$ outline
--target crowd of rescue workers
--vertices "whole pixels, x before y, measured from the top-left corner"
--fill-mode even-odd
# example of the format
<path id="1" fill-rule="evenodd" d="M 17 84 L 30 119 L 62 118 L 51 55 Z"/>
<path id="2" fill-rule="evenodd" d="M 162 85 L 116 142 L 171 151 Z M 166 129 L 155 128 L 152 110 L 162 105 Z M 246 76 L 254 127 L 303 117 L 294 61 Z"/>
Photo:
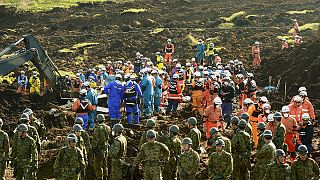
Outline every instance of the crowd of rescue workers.
<path id="1" fill-rule="evenodd" d="M 309 100 L 306 87 L 300 87 L 297 95 L 285 106 L 280 110 L 272 109 L 266 96 L 257 96 L 257 87 L 253 73 L 247 72 L 240 60 L 231 60 L 225 63 L 215 51 L 215 45 L 207 38 L 206 45 L 199 39 L 196 57 L 183 63 L 173 58 L 174 46 L 169 38 L 164 50 L 165 56 L 158 52 L 152 60 L 137 52 L 133 63 L 118 61 L 113 63 L 109 60 L 106 66 L 99 66 L 98 69 L 90 68 L 85 72 L 80 68 L 75 77 L 65 76 L 65 88 L 75 99 L 71 108 L 76 114 L 74 125 L 66 138 L 66 145 L 59 151 L 54 164 L 54 176 L 60 179 L 95 179 L 87 176 L 89 166 L 93 166 L 96 179 L 107 179 L 116 180 L 128 178 L 135 179 L 141 164 L 144 179 L 185 180 L 199 179 L 200 156 L 208 155 L 207 167 L 208 177 L 213 180 L 236 179 L 246 179 L 307 180 L 319 178 L 319 165 L 312 159 L 313 145 L 313 128 L 318 125 L 312 104 Z M 8 135 L 4 131 L 0 131 L 1 153 L 0 178 L 4 179 L 6 164 L 10 160 L 16 179 L 37 179 L 39 156 L 41 149 L 41 139 L 45 136 L 46 128 L 42 120 L 38 119 L 32 109 L 28 108 L 23 111 L 10 145 Z M 178 105 L 191 102 L 193 116 L 186 119 L 190 133 L 181 135 L 179 125 L 171 125 L 166 134 L 164 129 L 156 133 L 157 117 L 164 116 L 175 118 L 179 116 L 179 111 L 185 110 Z M 141 120 L 146 120 L 147 131 L 142 134 L 138 148 L 138 155 L 130 165 L 126 161 L 127 147 L 132 145 L 127 143 L 123 125 L 139 125 Z M 29 77 L 28 70 L 21 70 L 18 80 L 18 93 L 26 94 L 28 87 L 30 93 L 40 95 L 40 79 L 35 71 Z M 107 94 L 108 116 L 97 113 L 98 98 L 102 94 Z M 260 43 L 256 42 L 252 47 L 252 67 L 260 67 Z M 298 32 L 298 23 L 294 22 L 294 33 Z M 123 106 L 125 114 L 120 113 Z M 227 131 L 232 132 L 226 137 Z M 295 34 L 296 39 L 302 39 Z M 44 93 L 48 87 L 44 86 Z M 0 125 L 4 124 L 1 118 Z M 168 117 L 165 121 L 170 121 Z"/>

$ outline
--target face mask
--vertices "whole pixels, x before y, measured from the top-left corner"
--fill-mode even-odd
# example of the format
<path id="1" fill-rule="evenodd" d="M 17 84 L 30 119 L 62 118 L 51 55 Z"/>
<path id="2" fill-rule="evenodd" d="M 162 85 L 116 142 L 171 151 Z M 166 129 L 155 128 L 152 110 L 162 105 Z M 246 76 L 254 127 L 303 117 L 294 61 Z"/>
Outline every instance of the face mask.
<path id="1" fill-rule="evenodd" d="M 289 115 L 288 113 L 284 113 L 283 115 L 286 119 L 287 117 L 288 119 Z"/>
<path id="2" fill-rule="evenodd" d="M 264 111 L 266 112 L 264 113 L 269 114 L 270 112 L 270 110 L 268 109 Z"/>
<path id="3" fill-rule="evenodd" d="M 224 82 L 224 84 L 226 87 L 229 83 L 228 82 Z"/>

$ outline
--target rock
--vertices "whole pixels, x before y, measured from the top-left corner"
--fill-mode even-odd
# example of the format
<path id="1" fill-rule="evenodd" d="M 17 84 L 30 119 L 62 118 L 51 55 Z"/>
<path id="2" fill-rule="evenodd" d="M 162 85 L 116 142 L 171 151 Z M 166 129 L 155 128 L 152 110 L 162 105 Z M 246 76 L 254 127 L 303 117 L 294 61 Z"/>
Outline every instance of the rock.
<path id="1" fill-rule="evenodd" d="M 134 27 L 142 26 L 140 25 L 142 24 L 138 21 L 134 21 L 130 24 Z"/>
<path id="2" fill-rule="evenodd" d="M 246 26 L 250 25 L 250 21 L 245 19 L 240 18 L 238 19 L 233 23 L 237 26 Z"/>
<path id="3" fill-rule="evenodd" d="M 132 31 L 132 26 L 128 25 L 122 25 L 120 28 L 121 31 L 125 32 Z"/>

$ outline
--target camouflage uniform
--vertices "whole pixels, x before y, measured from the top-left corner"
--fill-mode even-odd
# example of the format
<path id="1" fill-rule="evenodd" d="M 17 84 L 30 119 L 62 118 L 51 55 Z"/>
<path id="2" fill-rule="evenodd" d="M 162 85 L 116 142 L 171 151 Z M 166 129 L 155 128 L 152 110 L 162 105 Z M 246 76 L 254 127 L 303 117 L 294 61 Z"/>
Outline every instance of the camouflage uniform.
<path id="1" fill-rule="evenodd" d="M 234 162 L 234 167 L 232 175 L 232 179 L 240 180 L 241 179 L 246 179 L 244 180 L 250 179 L 250 175 L 249 171 L 250 165 L 250 158 L 252 147 L 252 139 L 248 133 L 247 133 L 243 130 L 238 130 L 233 136 L 232 140 L 231 141 L 231 149 L 232 155 Z"/>
<path id="2" fill-rule="evenodd" d="M 111 131 L 110 127 L 104 124 L 99 124 L 99 125 L 95 127 L 93 135 L 92 143 L 92 147 L 94 155 L 94 169 L 97 179 L 102 179 L 104 175 L 105 176 L 108 176 L 108 168 L 107 164 L 108 150 L 108 146 L 109 136 Z"/>
<path id="3" fill-rule="evenodd" d="M 247 132 L 251 137 L 252 135 L 252 125 L 251 124 L 247 122 L 247 127 L 246 125 L 245 132 Z"/>
<path id="4" fill-rule="evenodd" d="M 160 161 L 161 159 L 165 160 L 169 160 L 170 152 L 167 146 L 162 143 L 156 141 L 154 142 L 148 142 L 143 144 L 135 160 L 134 164 L 139 165 L 141 161 L 142 163 L 144 174 L 144 179 L 147 180 L 160 180 L 161 178 L 161 166 Z"/>
<path id="5" fill-rule="evenodd" d="M 46 128 L 44 124 L 38 119 L 34 117 L 33 118 L 31 124 L 31 126 L 35 127 L 40 137 L 43 137 L 44 136 L 46 132 Z"/>
<path id="6" fill-rule="evenodd" d="M 233 159 L 231 154 L 223 150 L 222 149 L 222 154 L 218 154 L 217 152 L 213 152 L 210 156 L 209 159 L 208 170 L 208 174 L 211 180 L 229 180 L 227 179 L 231 176 L 233 169 Z"/>
<path id="7" fill-rule="evenodd" d="M 127 150 L 127 141 L 125 137 L 121 134 L 114 139 L 110 147 L 109 157 L 111 158 L 111 175 L 110 179 L 113 180 L 121 180 L 123 177 L 123 163 L 125 159 Z"/>
<path id="8" fill-rule="evenodd" d="M 192 148 L 197 151 L 201 150 L 200 149 L 200 148 L 201 133 L 200 130 L 197 128 L 195 127 L 191 129 L 189 133 L 189 136 L 187 137 L 190 137 L 192 141 Z"/>
<path id="9" fill-rule="evenodd" d="M 40 144 L 40 140 L 39 135 L 36 128 L 35 127 L 28 124 L 27 123 L 28 129 L 28 130 L 27 134 L 32 138 L 35 140 L 37 149 L 39 153 L 41 147 Z M 12 142 L 12 146 L 14 147 L 16 143 L 18 138 L 19 138 L 17 129 L 15 129 L 14 132 L 14 136 Z"/>
<path id="10" fill-rule="evenodd" d="M 87 148 L 85 147 L 85 143 L 81 135 L 80 137 L 79 135 L 78 140 L 76 144 L 76 148 L 77 146 L 81 151 L 82 152 L 86 167 L 87 167 L 88 163 Z M 85 174 L 86 174 L 85 170 L 83 171 L 82 171 L 80 176 L 82 180 L 83 179 L 85 178 Z"/>
<path id="11" fill-rule="evenodd" d="M 271 164 L 275 158 L 275 154 L 276 148 L 272 141 L 271 141 L 267 143 L 258 151 L 257 150 L 256 156 L 257 162 L 253 171 L 253 175 L 254 179 L 263 179 L 266 170 L 269 164 Z"/>
<path id="12" fill-rule="evenodd" d="M 200 158 L 198 153 L 192 149 L 189 150 L 191 151 L 186 152 L 182 152 L 178 160 L 178 171 L 180 180 L 196 180 L 196 174 L 198 171 L 200 164 Z"/>
<path id="13" fill-rule="evenodd" d="M 4 180 L 5 171 L 6 167 L 6 161 L 8 160 L 9 156 L 9 151 L 10 147 L 8 134 L 2 130 L 0 130 L 0 179 L 3 180 Z"/>
<path id="14" fill-rule="evenodd" d="M 259 135 L 258 142 L 256 150 L 260 150 L 263 146 L 265 143 L 263 134 L 262 133 Z"/>
<path id="15" fill-rule="evenodd" d="M 24 138 L 22 138 L 18 137 L 16 140 L 15 145 L 12 149 L 12 157 L 16 163 L 16 167 L 15 167 L 17 171 L 16 175 L 16 179 L 19 180 L 25 179 L 29 180 L 35 179 L 34 173 L 37 168 L 38 164 L 38 153 L 35 140 L 28 135 Z"/>
<path id="16" fill-rule="evenodd" d="M 54 164 L 54 170 L 57 175 L 59 180 L 79 180 L 79 176 L 80 176 L 79 172 L 84 170 L 85 168 L 85 163 L 84 158 L 82 152 L 78 147 L 72 148 L 67 147 L 63 147 L 58 154 Z"/>
<path id="17" fill-rule="evenodd" d="M 144 143 L 148 142 L 147 138 L 146 137 L 146 133 L 148 131 L 143 132 L 139 142 L 138 149 L 141 149 L 141 147 Z M 156 132 L 156 141 L 158 141 L 158 136 L 159 138 L 158 132 Z"/>
<path id="18" fill-rule="evenodd" d="M 275 163 L 269 164 L 267 169 L 263 180 L 292 180 L 292 178 L 291 167 L 287 164 L 278 164 L 277 162 L 273 162 Z"/>
<path id="19" fill-rule="evenodd" d="M 283 149 L 285 152 L 286 150 L 284 147 L 284 143 L 286 134 L 286 130 L 284 125 L 281 122 L 277 127 L 274 133 L 273 139 L 274 145 L 275 145 L 277 149 Z"/>
<path id="20" fill-rule="evenodd" d="M 181 143 L 180 139 L 176 136 L 171 136 L 165 140 L 164 143 L 166 145 L 170 151 L 170 157 L 168 162 L 164 165 L 163 174 L 163 180 L 173 180 L 177 179 L 177 160 L 179 156 L 181 153 Z"/>
<path id="21" fill-rule="evenodd" d="M 313 177 L 317 177 L 318 180 L 319 176 L 319 167 L 317 163 L 311 158 L 308 158 L 304 161 L 303 161 L 298 157 L 292 164 L 291 170 L 292 168 L 292 174 L 293 180 L 307 180 L 316 179 Z"/>
<path id="22" fill-rule="evenodd" d="M 211 137 L 208 141 L 208 145 L 209 145 L 212 147 L 208 149 L 208 153 L 209 157 L 213 152 L 216 152 L 216 147 L 214 142 L 218 139 L 222 139 L 225 143 L 225 147 L 223 148 L 224 150 L 225 151 L 229 153 L 231 153 L 231 143 L 230 139 L 221 135 L 220 135 L 215 139 L 214 139 Z M 209 142 L 210 140 L 210 144 Z"/>

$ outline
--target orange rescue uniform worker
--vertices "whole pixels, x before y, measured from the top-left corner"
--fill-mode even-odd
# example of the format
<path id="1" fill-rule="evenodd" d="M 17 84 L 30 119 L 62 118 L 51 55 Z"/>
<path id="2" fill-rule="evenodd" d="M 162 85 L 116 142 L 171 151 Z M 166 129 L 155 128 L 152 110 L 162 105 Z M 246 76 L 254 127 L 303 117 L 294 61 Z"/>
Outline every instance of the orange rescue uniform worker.
<path id="1" fill-rule="evenodd" d="M 222 110 L 220 106 L 222 105 L 222 102 L 220 98 L 218 97 L 217 96 L 214 100 L 213 105 L 211 105 L 205 109 L 204 114 L 204 120 L 203 124 L 204 130 L 206 133 L 206 138 L 209 139 L 210 137 L 210 130 L 212 127 L 219 128 L 219 124 L 218 124 L 220 121 L 220 127 L 224 128 L 223 127 L 223 121 Z"/>
<path id="2" fill-rule="evenodd" d="M 167 116 L 171 111 L 172 109 L 174 116 L 177 112 L 177 110 L 179 103 L 180 101 L 181 103 L 182 98 L 182 94 L 181 87 L 178 81 L 179 76 L 178 74 L 174 74 L 172 79 L 169 84 L 169 90 L 168 101 L 168 105 L 166 111 Z"/>
<path id="3" fill-rule="evenodd" d="M 82 83 L 83 83 L 80 79 L 80 73 L 78 73 L 77 72 L 76 77 L 72 84 L 73 88 L 73 93 L 74 91 L 75 95 L 78 95 L 80 91 L 81 86 L 82 88 Z"/>
<path id="4" fill-rule="evenodd" d="M 301 45 L 302 41 L 302 37 L 297 35 L 295 36 L 294 45 L 297 46 Z"/>
<path id="5" fill-rule="evenodd" d="M 267 120 L 268 115 L 270 114 L 271 108 L 270 104 L 266 103 L 264 103 L 262 109 L 263 109 L 263 113 L 258 116 L 258 122 L 266 122 Z"/>
<path id="6" fill-rule="evenodd" d="M 255 43 L 252 47 L 252 51 L 253 63 L 253 67 L 261 66 L 260 65 L 261 61 L 260 54 L 260 46 L 259 48 L 260 43 L 259 42 L 255 42 Z"/>
<path id="7" fill-rule="evenodd" d="M 282 39 L 282 44 L 281 49 L 284 50 L 289 48 L 289 47 L 288 43 L 286 39 Z"/>
<path id="8" fill-rule="evenodd" d="M 241 114 L 246 113 L 247 113 L 249 108 L 253 103 L 253 102 L 250 98 L 246 98 L 243 102 L 243 104 L 242 108 L 237 114 L 237 115 L 239 118 Z"/>
<path id="9" fill-rule="evenodd" d="M 289 112 L 289 116 L 295 118 L 298 123 L 302 123 L 302 121 L 301 117 L 303 113 L 302 108 L 302 99 L 299 95 L 295 96 L 293 100 L 293 104 L 291 104 L 288 106 L 290 111 Z"/>
<path id="10" fill-rule="evenodd" d="M 193 89 L 192 92 L 192 104 L 193 108 L 192 111 L 196 111 L 197 110 L 201 116 L 203 113 L 203 107 L 202 103 L 203 97 L 203 89 L 204 91 L 203 83 L 200 78 L 201 76 L 200 72 L 194 72 L 195 78 L 192 84 Z"/>
<path id="11" fill-rule="evenodd" d="M 296 19 L 295 18 L 292 30 L 292 34 L 294 38 L 299 32 L 299 25 Z"/>
<path id="12" fill-rule="evenodd" d="M 312 104 L 308 99 L 307 96 L 307 92 L 305 91 L 301 91 L 299 94 L 303 101 L 302 102 L 302 113 L 308 113 L 309 115 L 312 120 L 315 120 L 315 115 L 314 108 Z"/>
<path id="13" fill-rule="evenodd" d="M 265 130 L 269 130 L 273 133 L 271 134 L 274 134 L 277 128 L 277 126 L 276 122 L 274 122 L 273 114 L 269 114 L 267 118 L 268 119 L 268 123 L 266 125 Z"/>
<path id="14" fill-rule="evenodd" d="M 165 53 L 164 64 L 166 65 L 171 64 L 172 60 L 172 55 L 174 52 L 174 46 L 171 42 L 171 39 L 169 39 L 168 38 L 167 43 L 165 47 Z"/>

